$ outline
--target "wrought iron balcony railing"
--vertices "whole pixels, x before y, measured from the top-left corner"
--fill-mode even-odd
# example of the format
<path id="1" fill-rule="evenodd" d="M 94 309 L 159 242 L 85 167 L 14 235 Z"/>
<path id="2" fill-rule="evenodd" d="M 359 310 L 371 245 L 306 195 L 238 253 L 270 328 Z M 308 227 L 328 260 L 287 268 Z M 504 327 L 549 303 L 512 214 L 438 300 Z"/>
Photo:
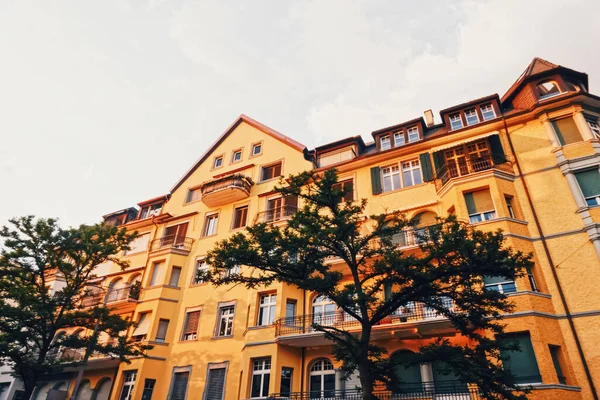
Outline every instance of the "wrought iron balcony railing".
<path id="1" fill-rule="evenodd" d="M 134 284 L 119 288 L 107 289 L 106 295 L 104 292 L 91 294 L 83 298 L 81 302 L 83 307 L 91 307 L 101 305 L 103 302 L 108 304 L 120 301 L 131 300 L 138 300 L 141 290 L 139 284 Z"/>
<path id="2" fill-rule="evenodd" d="M 254 223 L 258 223 L 262 222 L 269 223 L 287 219 L 297 212 L 297 207 L 288 205 L 283 206 L 271 209 L 257 213 L 255 218 Z"/>
<path id="3" fill-rule="evenodd" d="M 193 239 L 189 237 L 170 235 L 168 235 L 161 238 L 156 239 L 152 241 L 150 247 L 150 251 L 154 251 L 164 249 L 176 249 L 190 252 L 193 243 Z"/>
<path id="4" fill-rule="evenodd" d="M 394 399 L 403 400 L 430 400 L 434 399 L 455 400 L 477 400 L 482 399 L 480 392 L 477 388 L 458 381 L 441 381 L 437 382 L 402 383 L 397 390 L 376 391 L 373 393 L 376 398 L 382 400 L 390 400 Z M 274 393 L 269 395 L 269 399 L 294 400 L 326 399 L 329 400 L 362 400 L 362 391 L 358 389 L 352 389 L 350 390 L 323 390 L 302 392 L 280 393 Z"/>
<path id="5" fill-rule="evenodd" d="M 342 311 L 337 311 L 329 313 L 301 315 L 294 317 L 277 319 L 274 323 L 276 327 L 276 336 L 296 335 L 317 332 L 314 325 L 327 326 L 331 326 L 338 329 L 351 330 L 360 328 L 360 322 L 350 315 Z M 445 318 L 444 315 L 422 303 L 411 303 L 406 306 L 398 309 L 392 314 L 379 322 L 379 326 L 386 325 L 417 322 Z M 456 312 L 455 307 L 450 299 L 443 299 L 444 307 L 451 312 Z"/>
<path id="6" fill-rule="evenodd" d="M 486 154 L 479 157 L 473 157 L 467 156 L 451 160 L 450 160 L 436 172 L 436 187 L 439 191 L 450 179 L 468 175 L 494 168 L 509 173 L 514 173 L 512 163 L 506 160 L 505 156 L 498 156 L 491 154 Z"/>

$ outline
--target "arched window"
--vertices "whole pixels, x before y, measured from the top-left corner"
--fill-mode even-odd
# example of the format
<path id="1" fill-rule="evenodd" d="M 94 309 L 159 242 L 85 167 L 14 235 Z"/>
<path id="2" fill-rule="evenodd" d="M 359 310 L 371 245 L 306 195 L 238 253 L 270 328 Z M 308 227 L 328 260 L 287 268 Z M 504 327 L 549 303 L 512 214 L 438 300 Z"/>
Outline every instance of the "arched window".
<path id="1" fill-rule="evenodd" d="M 77 397 L 75 397 L 79 400 L 92 400 L 93 392 L 91 388 L 91 385 L 89 380 L 87 380 L 83 382 L 79 388 Z"/>
<path id="2" fill-rule="evenodd" d="M 418 214 L 413 218 L 418 221 L 414 233 L 416 243 L 422 243 L 428 240 L 428 231 L 427 227 L 434 225 L 438 223 L 437 219 L 437 214 L 433 212 L 429 211 L 425 211 Z"/>
<path id="3" fill-rule="evenodd" d="M 546 81 L 537 85 L 538 93 L 541 100 L 545 99 L 561 94 L 561 92 L 556 82 L 554 81 Z"/>
<path id="4" fill-rule="evenodd" d="M 335 371 L 333 365 L 330 360 L 323 358 L 315 361 L 311 366 L 309 375 L 310 379 L 309 383 L 310 385 L 310 398 L 320 398 L 333 397 L 335 390 Z"/>
<path id="5" fill-rule="evenodd" d="M 417 393 L 423 391 L 422 378 L 420 366 L 419 364 L 413 364 L 414 354 L 413 352 L 406 350 L 401 350 L 393 354 L 391 358 L 394 363 L 394 375 L 397 380 L 396 387 L 392 388 L 394 393 Z"/>
<path id="6" fill-rule="evenodd" d="M 575 92 L 579 92 L 581 89 L 579 85 L 571 81 L 564 81 L 564 83 L 567 89 L 567 91 Z"/>
<path id="7" fill-rule="evenodd" d="M 93 400 L 108 400 L 109 398 L 110 391 L 111 387 L 111 378 L 106 377 L 104 378 L 103 378 L 98 382 L 94 391 L 94 395 Z"/>
<path id="8" fill-rule="evenodd" d="M 318 296 L 313 299 L 312 305 L 313 323 L 321 325 L 333 325 L 336 321 L 336 304 L 332 300 L 325 296 Z"/>
<path id="9" fill-rule="evenodd" d="M 123 299 L 125 284 L 122 278 L 118 278 L 111 282 L 108 288 L 106 302 L 108 303 L 117 301 Z"/>

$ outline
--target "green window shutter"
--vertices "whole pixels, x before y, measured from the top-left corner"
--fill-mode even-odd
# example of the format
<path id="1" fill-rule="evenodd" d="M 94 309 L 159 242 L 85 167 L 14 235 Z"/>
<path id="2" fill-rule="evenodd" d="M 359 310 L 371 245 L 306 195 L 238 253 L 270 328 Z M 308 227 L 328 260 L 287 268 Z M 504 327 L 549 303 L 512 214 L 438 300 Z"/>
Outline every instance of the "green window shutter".
<path id="1" fill-rule="evenodd" d="M 576 178 L 583 194 L 586 198 L 598 195 L 600 195 L 600 173 L 597 169 L 593 169 L 575 173 Z"/>
<path id="2" fill-rule="evenodd" d="M 424 153 L 419 155 L 420 163 L 421 168 L 422 172 L 423 181 L 427 182 L 433 180 L 433 173 L 429 153 Z"/>
<path id="3" fill-rule="evenodd" d="M 435 165 L 436 176 L 439 176 L 439 172 L 440 170 L 444 165 L 445 159 L 442 151 L 438 151 L 433 153 L 434 167 Z"/>
<path id="4" fill-rule="evenodd" d="M 510 371 L 516 378 L 516 383 L 533 383 L 540 382 L 541 378 L 539 370 L 529 333 L 519 333 L 521 334 L 508 335 L 499 339 L 500 343 L 505 345 L 512 342 L 517 342 L 521 351 L 507 350 L 502 350 L 500 356 L 509 358 L 503 360 L 503 365 L 505 369 Z"/>
<path id="5" fill-rule="evenodd" d="M 498 164 L 505 163 L 507 160 L 501 143 L 499 135 L 492 135 L 489 139 L 489 143 L 493 161 Z"/>
<path id="6" fill-rule="evenodd" d="M 380 167 L 374 167 L 372 168 L 371 169 L 371 174 L 372 192 L 375 196 L 375 194 L 379 194 L 382 192 L 382 188 L 381 177 Z"/>
<path id="7" fill-rule="evenodd" d="M 477 212 L 476 206 L 473 197 L 473 193 L 465 193 L 464 196 L 467 207 L 468 213 L 469 215 L 473 214 Z"/>

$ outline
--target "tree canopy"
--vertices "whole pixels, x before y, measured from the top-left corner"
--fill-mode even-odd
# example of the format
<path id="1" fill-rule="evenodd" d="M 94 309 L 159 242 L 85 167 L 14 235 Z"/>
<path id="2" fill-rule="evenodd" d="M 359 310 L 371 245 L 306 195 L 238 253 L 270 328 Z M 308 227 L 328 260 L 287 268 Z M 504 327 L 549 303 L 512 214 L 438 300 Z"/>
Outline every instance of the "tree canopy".
<path id="1" fill-rule="evenodd" d="M 81 360 L 75 354 L 87 351 L 127 361 L 127 357 L 143 354 L 149 347 L 128 342 L 125 334 L 132 323 L 104 307 L 102 301 L 89 302 L 93 295 L 94 270 L 100 264 L 111 261 L 126 269 L 128 263 L 116 257 L 120 251 L 129 249 L 129 243 L 135 238 L 135 234 L 129 234 L 123 229 L 103 224 L 64 229 L 53 219 L 36 219 L 32 216 L 10 219 L 10 225 L 2 227 L 0 234 L 3 242 L 0 254 L 0 347 L 0 360 L 14 367 L 14 374 L 23 380 L 25 387 L 25 398 L 29 398 L 36 384 L 44 377 L 60 371 L 66 364 L 75 365 Z M 93 331 L 96 326 L 98 335 L 81 335 L 77 327 Z"/>
<path id="2" fill-rule="evenodd" d="M 424 362 L 437 362 L 444 374 L 455 377 L 464 383 L 475 383 L 486 398 L 509 399 L 525 398 L 524 390 L 516 386 L 513 375 L 501 367 L 502 350 L 517 350 L 516 345 L 495 339 L 505 331 L 500 321 L 501 314 L 510 312 L 514 307 L 504 294 L 483 288 L 483 276 L 495 276 L 513 280 L 522 275 L 531 264 L 530 256 L 505 246 L 502 232 L 481 232 L 451 216 L 425 228 L 415 229 L 418 222 L 409 220 L 399 211 L 366 216 L 367 200 L 343 201 L 347 188 L 339 184 L 336 171 L 332 169 L 323 173 L 305 172 L 287 178 L 274 189 L 283 196 L 297 196 L 301 201 L 299 210 L 284 224 L 257 223 L 219 243 L 207 254 L 211 269 L 200 274 L 215 285 L 242 284 L 250 288 L 264 287 L 276 282 L 291 285 L 330 299 L 346 315 L 356 321 L 360 329 L 352 332 L 314 317 L 311 329 L 322 332 L 333 344 L 332 354 L 341 362 L 346 378 L 355 371 L 359 373 L 363 399 L 372 399 L 376 388 L 382 385 L 393 390 L 401 390 L 402 383 L 393 371 L 399 362 L 417 365 Z M 372 339 L 373 327 L 403 309 L 409 309 L 418 303 L 448 319 L 455 329 L 457 340 L 442 336 L 433 341 L 427 341 L 410 360 L 398 360 L 388 355 L 385 347 L 375 344 Z M 417 236 L 418 251 L 403 251 L 402 240 L 407 231 Z M 332 268 L 331 259 L 343 260 L 344 268 Z M 248 270 L 233 274 L 237 265 L 249 266 Z"/>

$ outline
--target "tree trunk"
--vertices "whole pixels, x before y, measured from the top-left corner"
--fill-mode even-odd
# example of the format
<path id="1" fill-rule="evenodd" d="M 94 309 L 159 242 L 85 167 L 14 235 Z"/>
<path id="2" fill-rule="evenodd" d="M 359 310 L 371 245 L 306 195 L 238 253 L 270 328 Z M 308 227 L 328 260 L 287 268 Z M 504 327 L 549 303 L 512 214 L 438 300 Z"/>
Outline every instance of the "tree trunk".
<path id="1" fill-rule="evenodd" d="M 359 351 L 359 363 L 358 368 L 360 377 L 362 392 L 362 400 L 373 400 L 377 398 L 373 394 L 374 389 L 373 378 L 369 366 L 369 345 L 371 330 L 371 325 L 363 323 L 362 329 L 361 340 Z"/>
<path id="2" fill-rule="evenodd" d="M 30 378 L 23 381 L 24 387 L 24 394 L 23 399 L 25 399 L 29 400 L 31 397 L 36 386 L 36 381 L 34 378 Z"/>

